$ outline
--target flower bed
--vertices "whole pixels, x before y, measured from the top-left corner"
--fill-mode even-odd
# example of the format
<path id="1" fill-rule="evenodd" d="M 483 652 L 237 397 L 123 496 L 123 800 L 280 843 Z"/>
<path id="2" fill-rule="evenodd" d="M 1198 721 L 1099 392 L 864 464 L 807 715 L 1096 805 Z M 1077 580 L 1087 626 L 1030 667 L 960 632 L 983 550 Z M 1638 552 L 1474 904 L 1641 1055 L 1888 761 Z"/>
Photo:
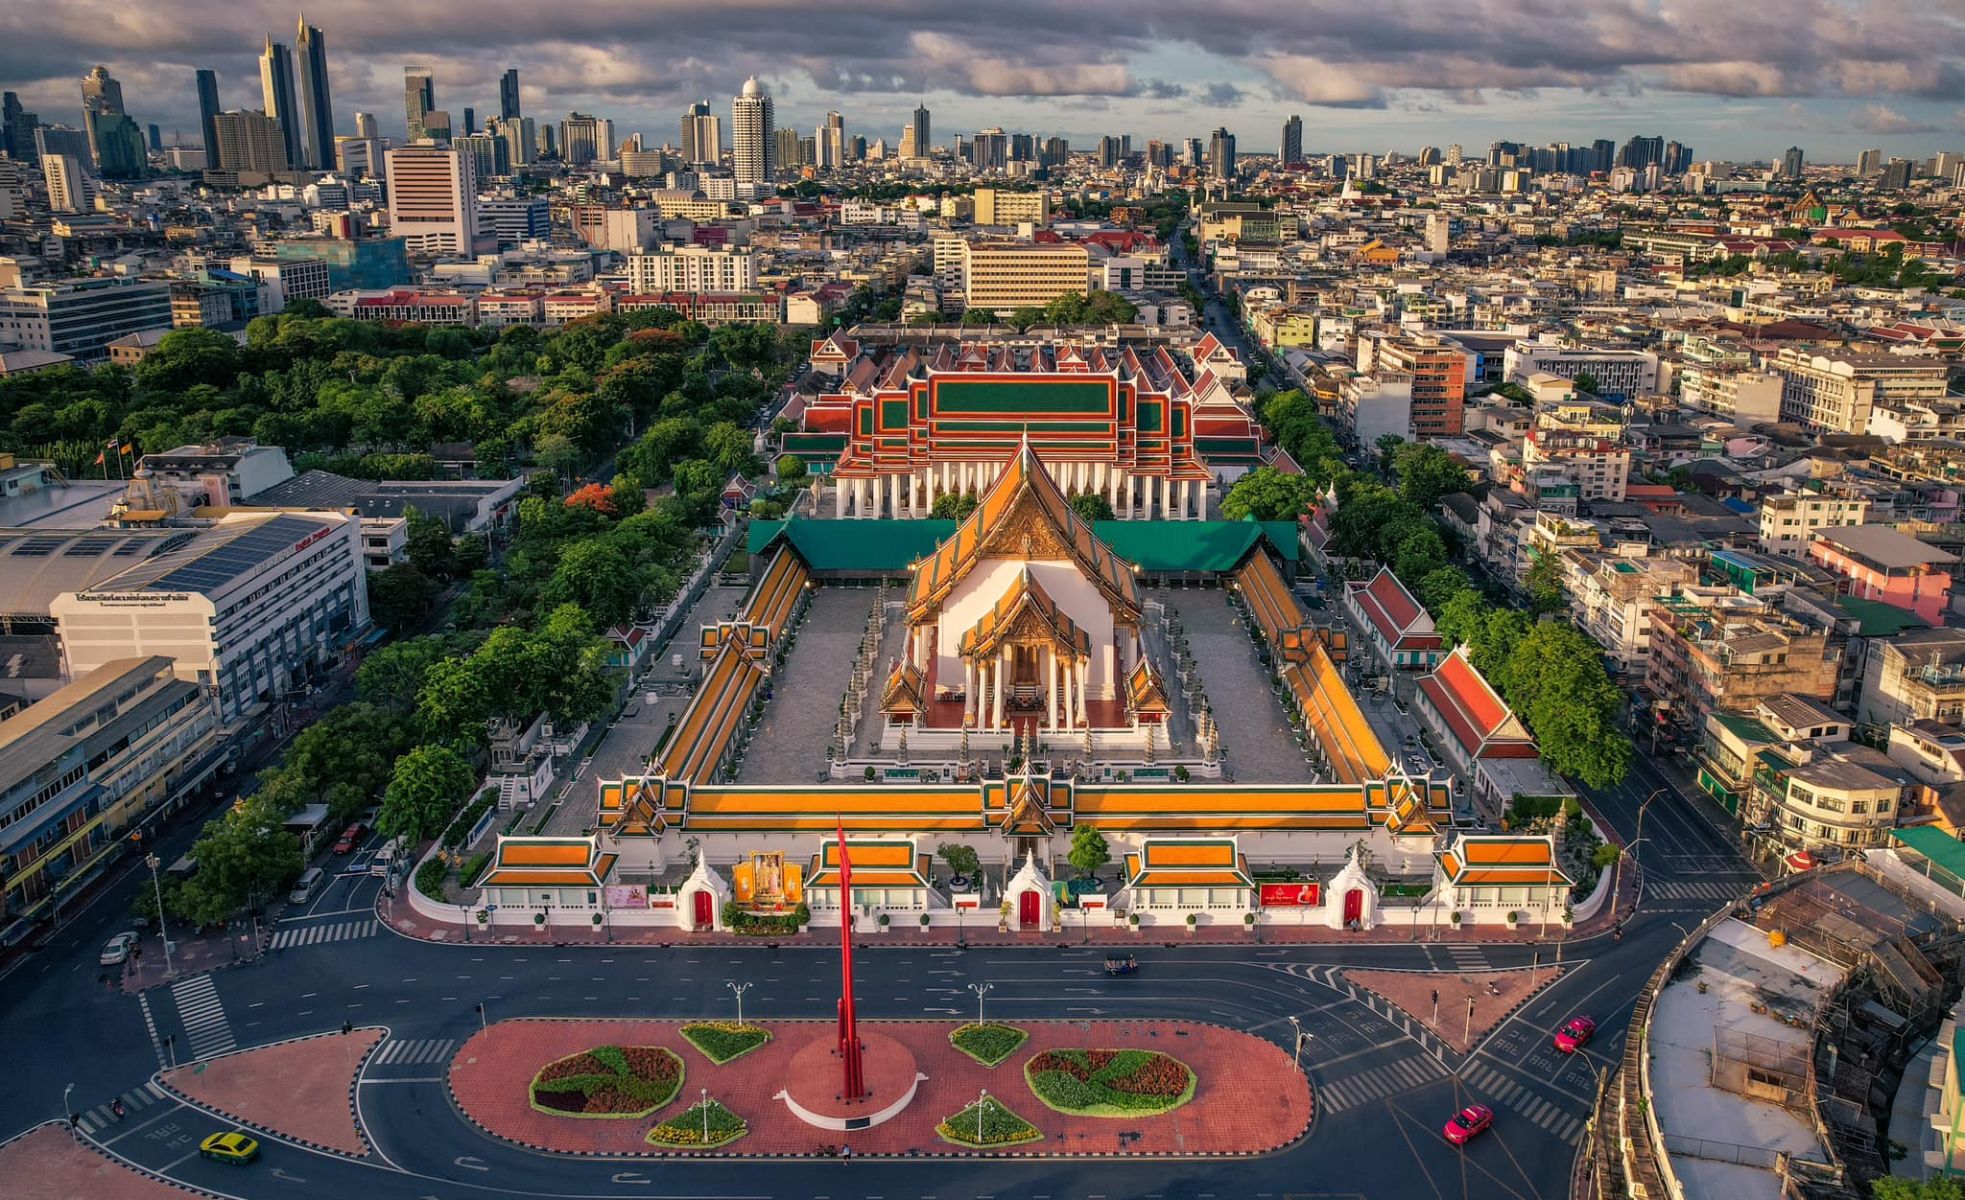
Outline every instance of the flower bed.
<path id="1" fill-rule="evenodd" d="M 1026 1041 L 1029 1035 L 1021 1028 L 998 1023 L 970 1024 L 961 1025 L 949 1035 L 950 1042 L 959 1050 L 982 1065 L 993 1068 L 1007 1058 Z"/>
<path id="2" fill-rule="evenodd" d="M 772 1039 L 770 1032 L 757 1025 L 720 1021 L 704 1021 L 682 1025 L 679 1032 L 686 1040 L 714 1064 L 722 1065 L 756 1049 Z"/>
<path id="3" fill-rule="evenodd" d="M 1033 1093 L 1053 1110 L 1076 1115 L 1119 1117 L 1166 1112 L 1185 1104 L 1195 1094 L 1196 1074 L 1185 1064 L 1160 1052 L 1141 1050 L 1057 1049 L 1035 1055 L 1024 1063 L 1024 1075 Z"/>
<path id="4" fill-rule="evenodd" d="M 666 1147 L 708 1150 L 724 1146 L 746 1135 L 748 1127 L 746 1122 L 714 1099 L 696 1105 L 648 1130 L 647 1140 L 650 1144 Z"/>
<path id="5" fill-rule="evenodd" d="M 601 1118 L 635 1118 L 647 1116 L 670 1102 L 679 1093 L 685 1072 L 681 1058 L 671 1051 L 660 1047 L 624 1047 L 605 1045 L 549 1063 L 537 1073 L 530 1086 L 531 1105 L 539 1111 L 562 1116 Z"/>
<path id="6" fill-rule="evenodd" d="M 993 1097 L 979 1104 L 972 1104 L 939 1124 L 936 1131 L 943 1140 L 957 1145 L 974 1148 L 991 1148 L 1025 1144 L 1042 1140 L 1043 1134 L 1027 1121 L 1008 1109 Z"/>

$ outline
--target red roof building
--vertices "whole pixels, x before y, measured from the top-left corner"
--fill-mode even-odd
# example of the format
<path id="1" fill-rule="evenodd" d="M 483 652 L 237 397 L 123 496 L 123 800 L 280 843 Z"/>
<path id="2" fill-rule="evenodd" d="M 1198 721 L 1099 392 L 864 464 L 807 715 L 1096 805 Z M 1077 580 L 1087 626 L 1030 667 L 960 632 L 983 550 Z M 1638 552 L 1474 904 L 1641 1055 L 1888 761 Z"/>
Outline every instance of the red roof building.
<path id="1" fill-rule="evenodd" d="M 1354 620 L 1365 629 L 1366 639 L 1381 662 L 1393 668 L 1427 670 L 1435 667 L 1444 656 L 1443 641 L 1435 630 L 1434 621 L 1391 570 L 1384 567 L 1368 582 L 1352 582 L 1346 585 L 1345 602 Z"/>

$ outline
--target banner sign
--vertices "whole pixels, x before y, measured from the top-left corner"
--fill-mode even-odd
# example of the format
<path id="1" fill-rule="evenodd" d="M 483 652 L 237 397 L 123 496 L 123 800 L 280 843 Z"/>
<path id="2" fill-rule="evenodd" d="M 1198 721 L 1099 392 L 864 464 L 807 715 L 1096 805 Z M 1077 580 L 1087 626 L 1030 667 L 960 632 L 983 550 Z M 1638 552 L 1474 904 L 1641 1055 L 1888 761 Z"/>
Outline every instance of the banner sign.
<path id="1" fill-rule="evenodd" d="M 606 906 L 611 909 L 645 909 L 650 908 L 648 890 L 645 885 L 610 885 L 605 888 Z"/>
<path id="2" fill-rule="evenodd" d="M 1296 883 L 1265 883 L 1260 885 L 1260 904 L 1264 907 L 1312 907 L 1320 904 L 1320 884 L 1313 882 Z"/>

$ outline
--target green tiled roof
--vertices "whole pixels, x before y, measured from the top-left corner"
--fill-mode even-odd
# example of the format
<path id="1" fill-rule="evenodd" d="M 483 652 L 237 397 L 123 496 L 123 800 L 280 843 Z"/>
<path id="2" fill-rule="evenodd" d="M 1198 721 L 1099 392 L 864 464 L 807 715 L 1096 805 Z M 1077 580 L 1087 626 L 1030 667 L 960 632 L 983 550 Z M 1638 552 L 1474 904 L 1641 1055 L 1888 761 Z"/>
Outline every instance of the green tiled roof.
<path id="1" fill-rule="evenodd" d="M 748 530 L 747 549 L 756 556 L 782 532 L 812 570 L 820 572 L 863 571 L 905 571 L 913 562 L 932 553 L 938 543 L 954 533 L 958 523 L 952 520 L 922 519 L 827 520 L 798 518 L 786 521 L 753 521 Z"/>
<path id="2" fill-rule="evenodd" d="M 1782 740 L 1779 735 L 1754 718 L 1725 713 L 1712 713 L 1712 718 L 1742 740 L 1751 743 L 1775 744 Z"/>
<path id="3" fill-rule="evenodd" d="M 1951 837 L 1935 826 L 1925 825 L 1891 829 L 1890 836 L 1957 879 L 1965 881 L 1965 844 Z"/>
<path id="4" fill-rule="evenodd" d="M 929 554 L 958 527 L 955 521 L 930 519 L 831 520 L 799 518 L 786 521 L 753 521 L 748 530 L 747 549 L 753 556 L 761 553 L 782 533 L 815 572 L 900 571 Z M 1139 564 L 1145 572 L 1228 571 L 1262 540 L 1286 561 L 1297 561 L 1299 550 L 1294 523 L 1246 521 L 1095 521 L 1093 531 L 1119 557 Z"/>
<path id="5" fill-rule="evenodd" d="M 1845 595 L 1836 598 L 1835 603 L 1843 612 L 1859 621 L 1862 635 L 1868 637 L 1894 637 L 1908 630 L 1927 628 L 1929 624 L 1912 613 L 1880 601 Z"/>

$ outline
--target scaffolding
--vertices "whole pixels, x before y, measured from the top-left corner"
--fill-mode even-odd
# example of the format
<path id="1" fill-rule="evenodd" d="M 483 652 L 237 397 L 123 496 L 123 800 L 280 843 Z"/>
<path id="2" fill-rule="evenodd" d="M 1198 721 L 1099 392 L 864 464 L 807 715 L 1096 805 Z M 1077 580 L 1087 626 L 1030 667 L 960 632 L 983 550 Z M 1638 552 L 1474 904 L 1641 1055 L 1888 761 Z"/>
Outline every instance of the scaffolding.
<path id="1" fill-rule="evenodd" d="M 1720 1027 L 1714 1033 L 1709 1078 L 1710 1085 L 1752 1099 L 1773 1103 L 1797 1112 L 1806 1112 L 1814 1083 L 1807 1033 L 1801 1031 L 1791 1040 Z M 1804 1031 L 1812 1022 L 1801 1021 Z"/>

